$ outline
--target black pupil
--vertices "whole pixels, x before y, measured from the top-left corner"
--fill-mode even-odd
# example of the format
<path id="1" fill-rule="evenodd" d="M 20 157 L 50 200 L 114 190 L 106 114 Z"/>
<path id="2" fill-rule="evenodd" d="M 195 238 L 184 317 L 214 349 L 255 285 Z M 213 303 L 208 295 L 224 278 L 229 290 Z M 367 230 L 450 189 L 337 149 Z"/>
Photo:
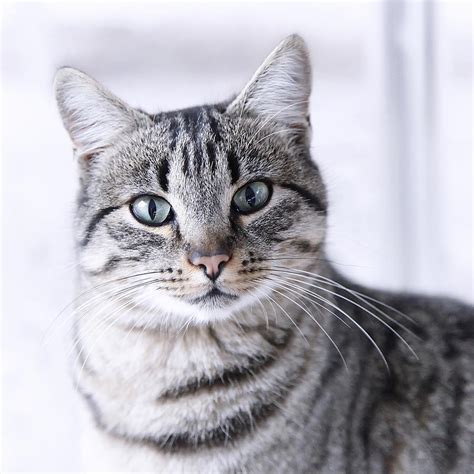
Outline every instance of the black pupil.
<path id="1" fill-rule="evenodd" d="M 154 220 L 156 214 L 156 210 L 157 210 L 155 201 L 152 199 L 150 199 L 148 207 L 149 217 L 150 215 L 151 220 Z"/>
<path id="2" fill-rule="evenodd" d="M 247 202 L 250 207 L 254 207 L 255 205 L 256 199 L 256 195 L 255 193 L 249 185 L 245 190 L 245 197 Z"/>

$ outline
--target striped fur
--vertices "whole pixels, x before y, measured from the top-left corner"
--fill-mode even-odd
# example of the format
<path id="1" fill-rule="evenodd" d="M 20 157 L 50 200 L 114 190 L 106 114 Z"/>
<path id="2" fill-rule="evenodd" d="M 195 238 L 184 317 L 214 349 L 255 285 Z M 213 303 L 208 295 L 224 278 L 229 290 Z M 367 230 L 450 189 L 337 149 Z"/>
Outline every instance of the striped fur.
<path id="1" fill-rule="evenodd" d="M 58 71 L 56 93 L 64 124 L 71 136 L 79 162 L 81 186 L 76 219 L 80 290 L 75 313 L 73 375 L 87 408 L 84 441 L 92 470 L 174 472 L 348 472 L 468 473 L 473 469 L 474 416 L 474 316 L 471 308 L 451 300 L 383 293 L 356 286 L 334 271 L 324 254 L 327 200 L 321 176 L 309 153 L 310 130 L 308 108 L 311 80 L 308 54 L 302 39 L 293 35 L 278 46 L 244 89 L 232 102 L 151 115 L 130 107 L 86 75 L 69 68 Z M 173 206 L 172 218 L 162 227 L 149 227 L 138 222 L 129 211 L 132 200 L 144 194 L 162 196 Z M 272 194 L 266 207 L 246 216 L 233 211 L 232 198 L 237 190 L 253 180 L 267 182 Z M 232 256 L 215 282 L 189 261 L 189 252 L 197 247 L 207 252 L 225 248 Z"/>

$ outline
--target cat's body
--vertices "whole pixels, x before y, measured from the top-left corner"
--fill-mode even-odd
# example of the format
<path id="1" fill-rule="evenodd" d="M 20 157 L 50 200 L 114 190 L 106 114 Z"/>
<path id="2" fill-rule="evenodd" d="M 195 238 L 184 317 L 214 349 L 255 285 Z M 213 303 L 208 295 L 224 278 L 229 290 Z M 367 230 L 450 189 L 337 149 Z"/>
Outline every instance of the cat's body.
<path id="1" fill-rule="evenodd" d="M 82 73 L 63 69 L 57 82 L 58 103 L 81 162 L 81 192 L 78 208 L 78 241 L 82 298 L 76 313 L 74 378 L 88 408 L 89 421 L 96 428 L 85 436 L 91 469 L 166 472 L 427 472 L 470 472 L 474 464 L 472 449 L 474 441 L 474 315 L 471 308 L 450 300 L 387 294 L 359 288 L 347 282 L 332 269 L 324 255 L 326 196 L 320 175 L 309 154 L 309 122 L 307 115 L 310 81 L 308 57 L 302 40 L 292 36 L 279 46 L 240 95 L 230 103 L 150 116 L 129 107 Z"/>
<path id="2" fill-rule="evenodd" d="M 140 470 L 159 472 L 302 472 L 364 472 L 469 473 L 474 463 L 472 444 L 473 414 L 473 315 L 471 309 L 454 301 L 378 294 L 366 293 L 393 305 L 418 322 L 417 326 L 410 325 L 420 339 L 407 338 L 419 358 L 418 362 L 397 337 L 343 300 L 337 302 L 371 333 L 388 361 L 390 373 L 370 342 L 354 328 L 349 331 L 337 319 L 319 318 L 341 349 L 347 364 L 347 370 L 332 344 L 300 308 L 287 306 L 308 342 L 291 323 L 274 317 L 272 307 L 268 306 L 269 323 L 242 320 L 239 325 L 230 323 L 173 334 L 114 327 L 109 331 L 84 367 L 79 362 L 80 386 L 90 409 L 91 421 L 100 427 L 95 436 L 87 432 L 88 457 L 93 469 Z"/>

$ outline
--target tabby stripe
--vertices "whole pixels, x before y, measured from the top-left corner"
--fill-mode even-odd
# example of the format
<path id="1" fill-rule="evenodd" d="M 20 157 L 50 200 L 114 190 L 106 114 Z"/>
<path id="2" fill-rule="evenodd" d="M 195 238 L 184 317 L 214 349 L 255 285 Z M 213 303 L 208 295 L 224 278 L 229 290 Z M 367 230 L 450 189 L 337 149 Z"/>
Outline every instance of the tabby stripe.
<path id="1" fill-rule="evenodd" d="M 215 118 L 212 114 L 208 114 L 209 125 L 210 127 L 215 139 L 216 143 L 222 141 L 222 138 L 220 133 L 218 124 Z"/>
<path id="2" fill-rule="evenodd" d="M 240 171 L 239 162 L 237 157 L 233 150 L 229 150 L 227 154 L 227 158 L 228 166 L 230 172 L 231 178 L 231 184 L 235 184 L 238 180 L 240 176 Z"/>
<path id="3" fill-rule="evenodd" d="M 325 465 L 330 454 L 329 444 L 330 442 L 330 437 L 334 423 L 334 419 L 336 415 L 335 410 L 336 410 L 335 405 L 329 404 L 325 410 L 325 415 L 322 422 L 318 428 L 321 435 L 317 442 L 317 457 L 311 465 L 311 472 L 316 473 L 323 471 Z"/>
<path id="4" fill-rule="evenodd" d="M 453 388 L 453 405 L 446 410 L 447 414 L 446 439 L 447 444 L 446 455 L 446 460 L 448 469 L 454 472 L 459 458 L 459 447 L 458 442 L 460 430 L 460 421 L 462 418 L 462 403 L 466 395 L 465 392 L 467 381 L 465 377 L 457 373 L 453 378 L 452 382 Z"/>
<path id="5" fill-rule="evenodd" d="M 344 457 L 345 461 L 346 461 L 345 472 L 350 473 L 352 472 L 354 444 L 354 426 L 356 415 L 356 411 L 360 403 L 363 403 L 362 396 L 364 385 L 367 385 L 367 368 L 368 364 L 362 364 L 359 375 L 354 386 L 352 396 L 345 415 L 346 419 L 345 434 Z"/>
<path id="6" fill-rule="evenodd" d="M 109 207 L 101 210 L 97 213 L 94 216 L 91 220 L 86 230 L 84 239 L 80 243 L 81 247 L 85 247 L 89 242 L 93 232 L 102 219 L 103 219 L 111 213 L 120 208 L 117 206 Z"/>
<path id="7" fill-rule="evenodd" d="M 254 431 L 257 425 L 262 423 L 278 411 L 279 407 L 279 402 L 266 403 L 258 402 L 253 405 L 250 410 L 238 410 L 237 413 L 219 422 L 217 427 L 209 430 L 194 432 L 171 433 L 157 437 L 150 436 L 142 437 L 132 436 L 111 429 L 103 422 L 103 415 L 97 403 L 92 395 L 83 391 L 78 387 L 79 392 L 88 404 L 97 426 L 111 435 L 132 442 L 143 443 L 161 451 L 174 452 L 186 450 L 195 451 L 204 448 L 208 448 L 225 445 L 230 441 L 234 442 L 240 438 Z"/>
<path id="8" fill-rule="evenodd" d="M 190 126 L 190 119 L 188 115 L 184 113 L 182 115 L 183 128 L 185 133 L 189 136 L 191 131 Z"/>
<path id="9" fill-rule="evenodd" d="M 385 372 L 382 373 L 385 377 L 381 384 L 376 385 L 372 383 L 371 389 L 366 398 L 360 418 L 364 422 L 359 429 L 365 460 L 368 466 L 371 454 L 370 437 L 373 431 L 373 426 L 377 412 L 377 407 L 382 400 L 393 400 L 400 399 L 399 388 L 399 382 L 394 372 L 389 373 Z M 383 345 L 381 345 L 381 350 L 388 362 L 390 360 L 390 355 L 397 349 L 399 341 L 397 337 L 391 332 L 387 332 Z M 355 312 L 354 316 L 361 318 L 365 316 L 359 307 Z M 364 378 L 368 372 L 364 371 Z M 349 412 L 354 414 L 354 409 Z"/>
<path id="10" fill-rule="evenodd" d="M 173 117 L 170 121 L 170 125 L 169 129 L 171 137 L 170 146 L 171 151 L 174 151 L 176 147 L 177 138 L 179 133 L 179 123 L 177 119 Z"/>
<path id="11" fill-rule="evenodd" d="M 218 422 L 218 427 L 202 431 L 170 433 L 156 437 L 150 436 L 142 437 L 129 435 L 105 424 L 100 410 L 92 395 L 81 392 L 90 407 L 98 427 L 106 431 L 111 435 L 138 444 L 145 444 L 165 452 L 196 451 L 200 449 L 226 445 L 230 442 L 235 442 L 239 439 L 253 432 L 273 415 L 278 413 L 293 389 L 297 386 L 297 382 L 303 377 L 308 368 L 308 357 L 306 357 L 304 363 L 293 372 L 292 376 L 273 389 L 269 394 L 275 396 L 271 402 L 264 403 L 260 401 L 255 402 L 250 409 L 240 409 L 234 414 Z"/>
<path id="12" fill-rule="evenodd" d="M 119 247 L 126 250 L 136 250 L 134 249 L 142 250 L 143 256 L 146 256 L 146 250 L 142 247 L 149 246 L 156 247 L 160 246 L 161 247 L 166 245 L 166 239 L 155 234 L 151 234 L 145 230 L 138 230 L 131 225 L 125 223 L 121 223 L 120 226 L 113 227 L 107 223 L 105 223 L 109 236 L 116 240 Z"/>
<path id="13" fill-rule="evenodd" d="M 324 206 L 319 198 L 305 189 L 295 184 L 291 183 L 277 183 L 282 187 L 293 191 L 297 193 L 312 207 L 317 211 L 321 213 L 326 214 L 328 209 Z"/>
<path id="14" fill-rule="evenodd" d="M 187 145 L 184 145 L 183 148 L 182 155 L 183 159 L 183 163 L 182 170 L 184 175 L 187 176 L 189 168 L 189 155 L 187 147 Z"/>
<path id="15" fill-rule="evenodd" d="M 181 433 L 171 433 L 157 438 L 151 437 L 145 437 L 142 441 L 156 448 L 170 452 L 175 452 L 185 450 L 190 450 L 194 451 L 203 448 L 209 448 L 224 445 L 230 442 L 233 442 L 255 430 L 257 424 L 261 424 L 277 412 L 279 408 L 276 403 L 269 403 L 265 404 L 260 402 L 255 404 L 250 410 L 240 410 L 234 415 L 221 421 L 218 427 L 205 431 L 194 433 L 185 432 Z"/>
<path id="16" fill-rule="evenodd" d="M 103 421 L 103 416 L 98 404 L 95 400 L 92 395 L 84 391 L 78 383 L 76 383 L 76 388 L 78 391 L 84 398 L 88 406 L 91 411 L 93 418 L 97 426 L 105 430 L 106 426 Z"/>
<path id="17" fill-rule="evenodd" d="M 192 138 L 194 146 L 194 156 L 197 173 L 201 172 L 203 161 L 203 155 L 202 142 L 199 137 L 201 133 L 202 123 L 202 117 L 201 110 L 199 110 L 193 123 L 192 134 Z"/>
<path id="18" fill-rule="evenodd" d="M 167 192 L 169 187 L 168 176 L 170 168 L 169 162 L 168 158 L 163 158 L 161 162 L 159 163 L 158 168 L 158 172 L 159 182 L 161 187 L 163 191 Z"/>
<path id="19" fill-rule="evenodd" d="M 368 387 L 370 382 L 370 367 L 368 363 L 364 363 L 359 365 L 359 372 L 354 384 L 351 398 L 347 406 L 345 433 L 344 460 L 346 461 L 345 472 L 352 472 L 354 444 L 354 436 L 361 436 L 367 440 L 369 439 L 369 432 L 360 434 L 354 426 L 357 420 L 364 419 L 359 410 L 366 408 L 369 402 L 365 403 L 367 395 L 364 391 L 364 387 Z M 369 341 L 364 338 L 359 343 L 357 350 L 361 356 L 369 353 L 372 349 Z M 339 307 L 347 312 L 350 306 L 349 302 L 336 296 L 336 302 Z M 362 309 L 357 309 L 353 314 L 355 320 L 362 325 L 361 317 Z M 375 390 L 376 387 L 372 387 L 370 394 L 371 401 L 378 396 L 379 390 Z"/>
<path id="20" fill-rule="evenodd" d="M 192 107 L 182 110 L 181 113 L 186 120 L 187 123 L 192 122 L 198 122 L 202 114 L 202 107 L 198 106 L 194 107 Z"/>
<path id="21" fill-rule="evenodd" d="M 235 383 L 241 383 L 251 378 L 256 376 L 263 370 L 271 366 L 275 361 L 275 357 L 267 355 L 263 355 L 260 357 L 255 357 L 249 358 L 249 363 L 244 366 L 235 366 L 224 369 L 224 371 L 212 377 L 204 376 L 198 379 L 189 380 L 186 384 L 173 388 L 169 389 L 162 394 L 157 401 L 168 399 L 176 399 L 188 395 L 193 394 L 201 390 L 211 390 L 215 388 L 231 385 Z"/>
<path id="22" fill-rule="evenodd" d="M 272 328 L 281 331 L 284 335 L 273 334 L 269 332 L 269 328 L 265 325 L 248 326 L 244 324 L 239 324 L 238 327 L 247 333 L 254 333 L 255 331 L 267 342 L 274 347 L 278 349 L 286 347 L 289 343 L 294 334 L 292 328 L 288 329 L 277 326 L 269 326 Z"/>
<path id="23" fill-rule="evenodd" d="M 194 140 L 194 144 L 193 148 L 194 154 L 194 161 L 195 169 L 198 174 L 201 172 L 203 157 L 202 149 L 200 141 Z"/>
<path id="24" fill-rule="evenodd" d="M 306 372 L 308 364 L 307 357 L 304 363 L 294 372 L 292 377 L 288 378 L 285 382 L 281 384 L 271 393 L 277 396 L 272 402 L 263 403 L 258 401 L 252 406 L 250 410 L 240 410 L 235 414 L 219 422 L 219 426 L 212 429 L 195 433 L 191 433 L 187 432 L 183 433 L 171 434 L 157 438 L 148 438 L 148 442 L 161 449 L 172 451 L 187 449 L 197 450 L 201 447 L 212 447 L 226 444 L 230 441 L 234 442 L 238 439 L 254 431 L 264 422 L 279 411 L 297 383 Z"/>
<path id="25" fill-rule="evenodd" d="M 337 381 L 337 377 L 345 368 L 342 361 L 340 357 L 338 357 L 331 353 L 328 353 L 327 359 L 324 366 L 319 379 L 319 383 L 315 387 L 311 397 L 311 406 L 316 406 L 316 405 L 322 396 L 324 394 L 331 390 Z"/>
<path id="26" fill-rule="evenodd" d="M 201 389 L 210 389 L 236 383 L 241 383 L 269 368 L 276 360 L 275 355 L 265 354 L 257 356 L 249 357 L 247 365 L 235 366 L 224 369 L 223 372 L 218 373 L 213 377 L 204 376 L 198 379 L 192 379 L 183 385 L 166 390 L 157 400 L 164 399 L 177 398 L 194 393 Z M 284 336 L 277 341 L 271 338 L 271 335 L 267 334 L 267 329 L 265 325 L 259 333 L 270 345 L 281 350 L 287 347 L 292 338 L 293 334 L 293 330 L 285 331 Z M 233 354 L 225 347 L 212 328 L 207 329 L 210 336 L 221 350 Z"/>
<path id="27" fill-rule="evenodd" d="M 185 130 L 191 141 L 193 145 L 192 149 L 193 153 L 193 162 L 195 171 L 199 173 L 201 169 L 202 157 L 202 151 L 200 147 L 199 141 L 197 139 L 197 133 L 198 135 L 197 127 L 199 123 L 200 112 L 194 109 L 190 109 L 183 114 L 183 122 Z"/>
<path id="28" fill-rule="evenodd" d="M 207 154 L 208 156 L 211 170 L 214 171 L 216 170 L 216 152 L 215 145 L 211 142 L 207 142 L 206 145 Z"/>

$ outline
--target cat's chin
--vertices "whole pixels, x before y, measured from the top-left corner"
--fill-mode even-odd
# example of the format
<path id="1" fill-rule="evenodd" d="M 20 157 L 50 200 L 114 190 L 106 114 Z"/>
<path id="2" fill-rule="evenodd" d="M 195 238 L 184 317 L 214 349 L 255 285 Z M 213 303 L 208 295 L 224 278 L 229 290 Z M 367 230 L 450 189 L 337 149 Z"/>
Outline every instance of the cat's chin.
<path id="1" fill-rule="evenodd" d="M 196 325 L 196 326 L 225 321 L 233 318 L 238 317 L 239 313 L 246 313 L 259 304 L 262 292 L 259 295 L 249 292 L 239 295 L 232 294 L 222 290 L 212 289 L 205 293 L 187 298 L 171 296 L 164 294 L 149 293 L 145 301 L 142 300 L 142 307 L 144 307 L 149 319 L 153 318 L 154 320 L 145 323 L 150 326 L 158 326 L 163 325 L 168 327 L 173 326 L 180 328 L 189 325 Z"/>

